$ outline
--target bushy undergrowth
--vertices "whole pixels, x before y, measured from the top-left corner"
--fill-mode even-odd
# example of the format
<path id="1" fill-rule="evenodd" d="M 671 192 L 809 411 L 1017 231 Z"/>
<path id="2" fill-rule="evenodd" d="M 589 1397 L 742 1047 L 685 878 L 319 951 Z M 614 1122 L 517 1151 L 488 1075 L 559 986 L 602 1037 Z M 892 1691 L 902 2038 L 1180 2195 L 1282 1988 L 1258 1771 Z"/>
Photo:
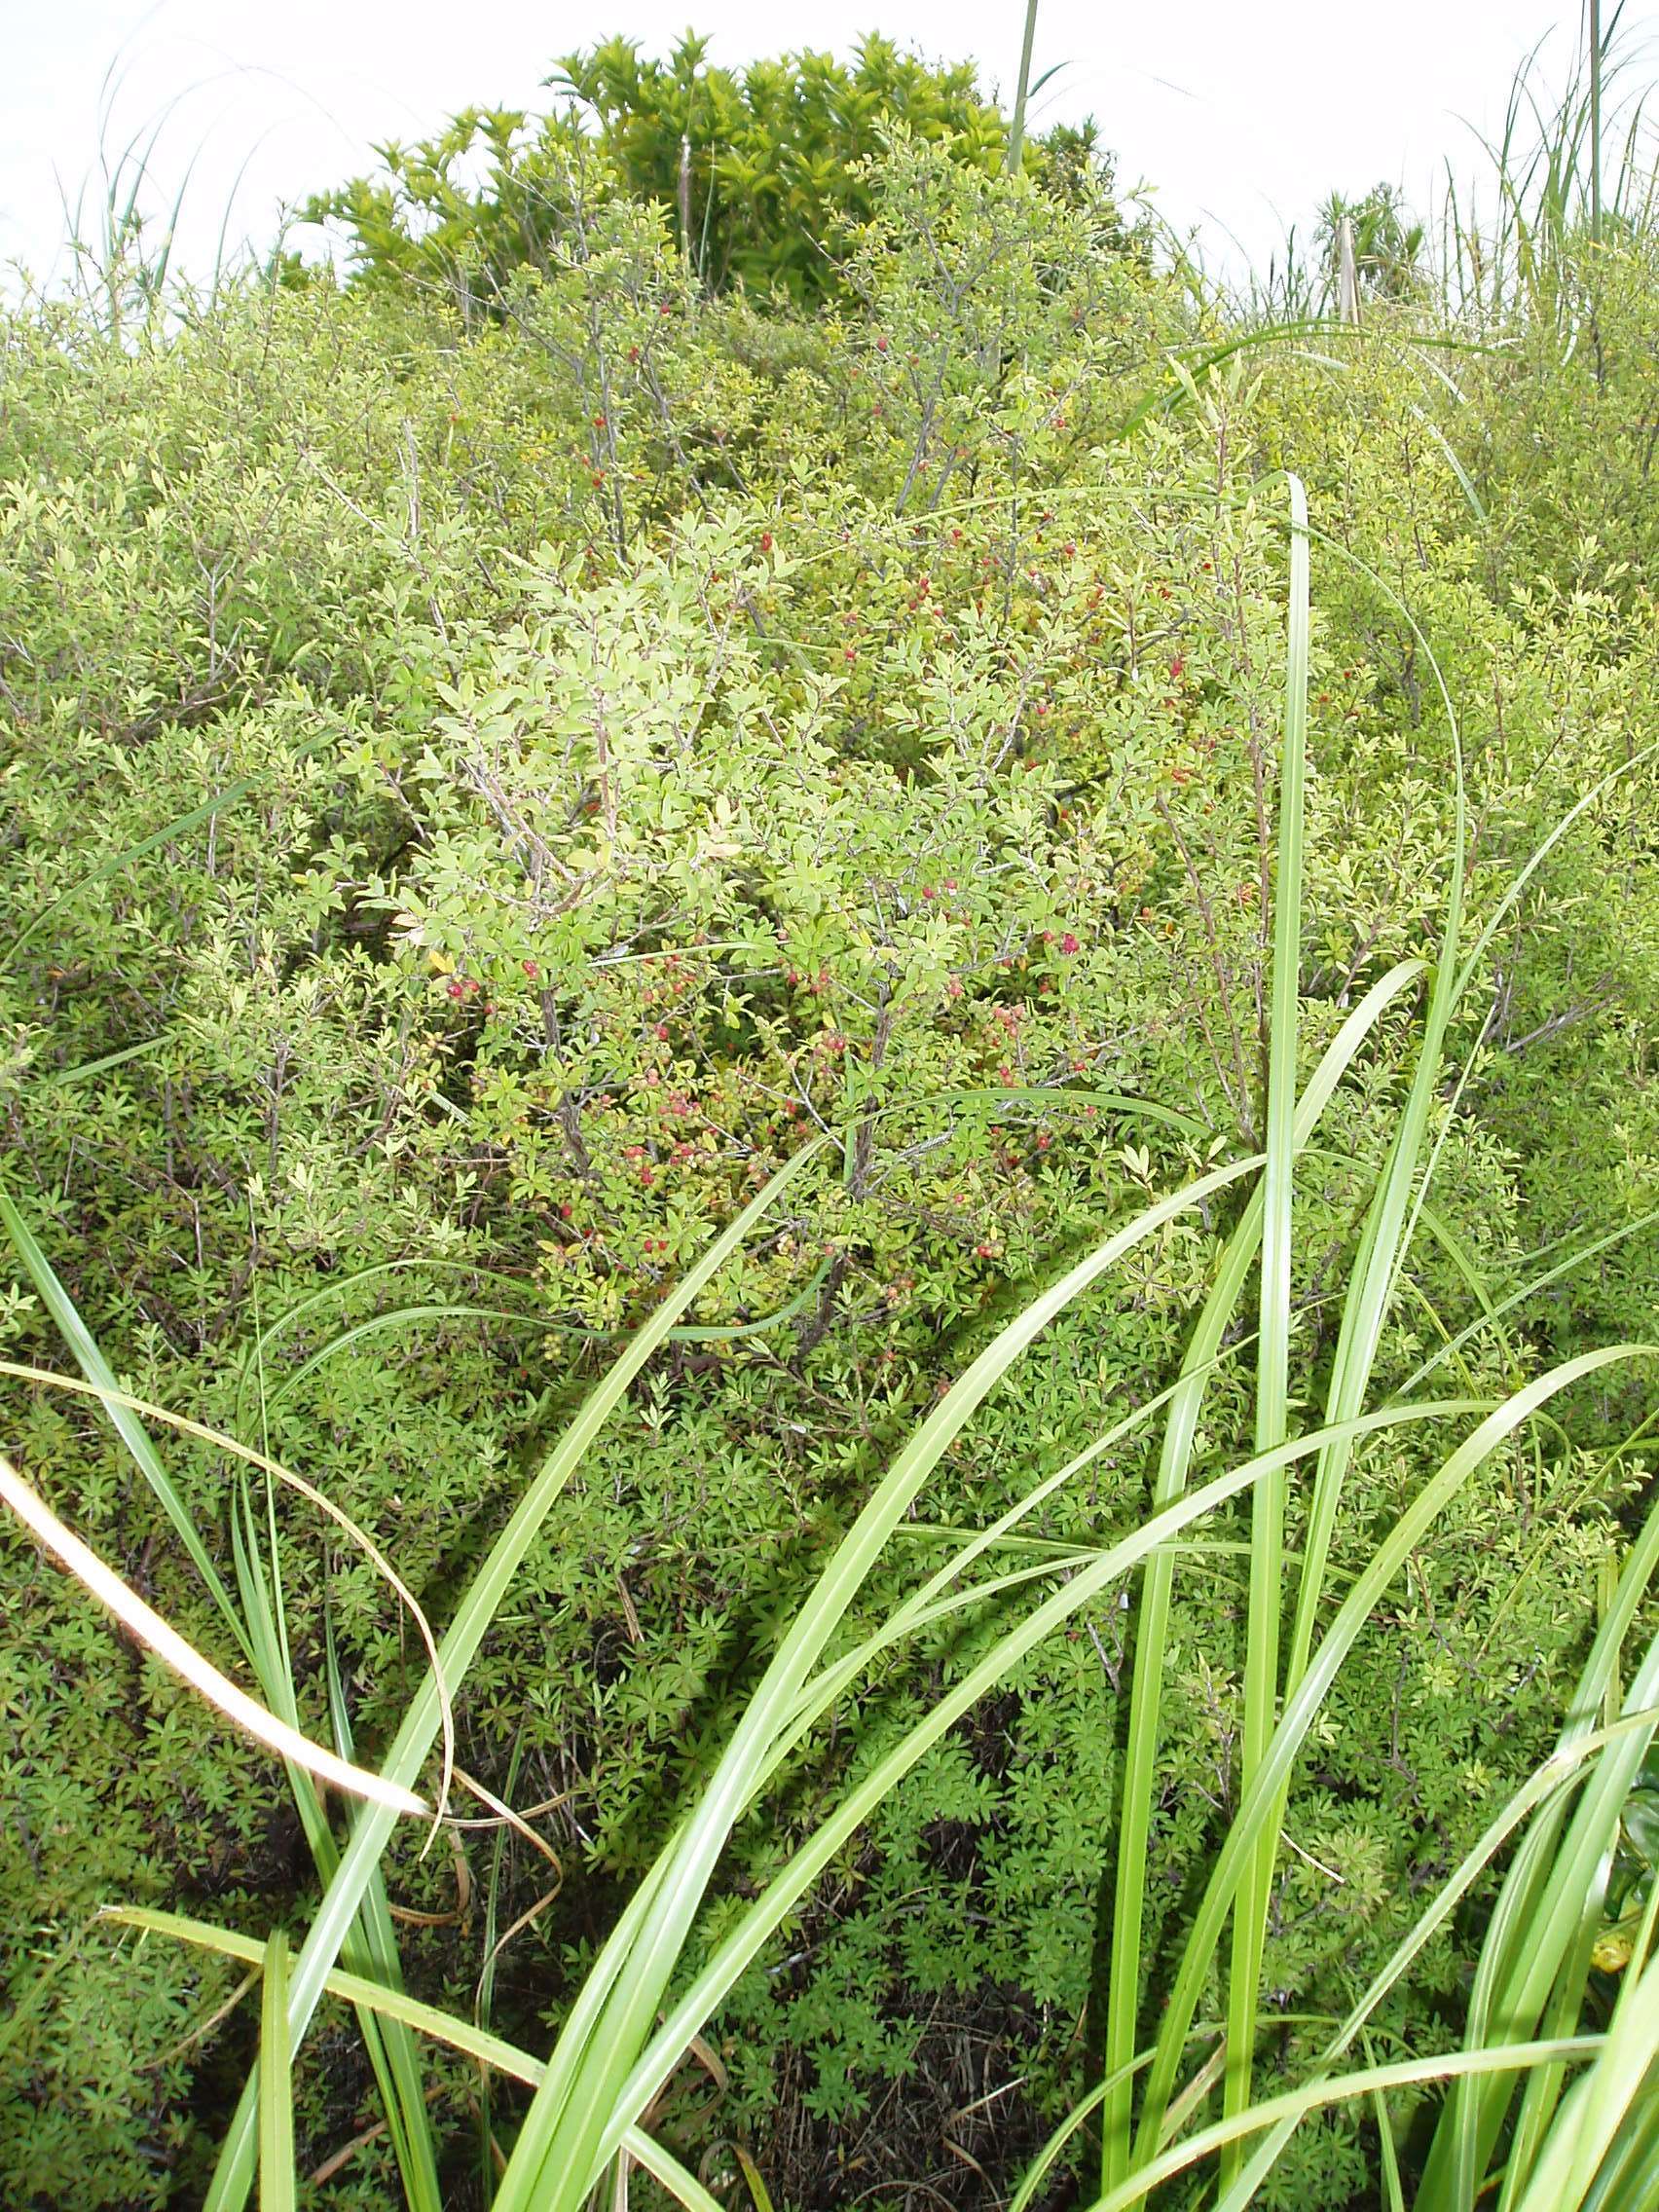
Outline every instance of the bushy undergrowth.
<path id="1" fill-rule="evenodd" d="M 1283 469 L 1302 477 L 1314 525 L 1300 1057 L 1303 1078 L 1396 963 L 1437 957 L 1455 889 L 1471 941 L 1579 798 L 1604 785 L 1506 911 L 1450 1038 L 1430 1115 L 1439 1166 L 1374 1362 L 1382 1398 L 1513 1288 L 1601 1237 L 1612 1240 L 1553 1288 L 1460 1344 L 1443 1378 L 1464 1401 L 1499 1399 L 1548 1362 L 1650 1331 L 1658 1180 L 1659 875 L 1655 874 L 1652 243 L 1620 240 L 1597 259 L 1596 335 L 1563 361 L 1558 333 L 1523 324 L 1452 347 L 1416 308 L 1240 350 L 1081 187 L 1068 203 L 902 136 L 871 181 L 837 305 L 810 316 L 708 295 L 659 211 L 571 179 L 579 217 L 471 328 L 420 289 L 248 286 L 139 343 L 69 308 L 13 316 L 0 330 L 0 1108 L 7 1192 L 121 1384 L 298 1468 L 367 1530 L 440 1627 L 551 1438 L 640 1322 L 810 1133 L 838 1141 L 791 1186 L 642 1372 L 542 1526 L 463 1684 L 459 1766 L 514 1806 L 540 1807 L 545 1853 L 509 1826 L 456 1829 L 425 1857 L 400 1836 L 387 1860 L 404 1976 L 417 1993 L 540 2051 L 635 1884 L 669 1841 L 766 1661 L 903 1436 L 1026 1299 L 1163 1193 L 1268 1142 L 1265 1079 L 1286 640 Z M 1014 1668 L 873 1812 L 724 2000 L 652 2109 L 651 2128 L 724 2199 L 745 2155 L 779 2205 L 998 2203 L 1097 2054 L 1135 1613 L 1105 1590 Z M 0 2169 L 13 2202 L 94 2207 L 202 2202 L 255 2040 L 236 1966 L 93 1921 L 113 1901 L 304 1935 L 319 1877 L 276 1764 L 203 1718 L 202 1707 L 9 1528 L 0 1638 Z M 1368 1620 L 1302 1752 L 1268 1902 L 1257 2088 L 1300 2082 L 1367 1979 L 1554 1743 L 1642 1499 L 1651 1376 L 1633 1364 L 1600 1370 L 1483 1459 Z M 1003 1380 L 882 1554 L 840 1633 L 867 1636 L 940 1561 L 945 1531 L 981 1525 L 1174 1380 L 1244 1187 L 1221 1187 L 1074 1300 Z M 1146 2018 L 1237 1806 L 1250 1584 L 1248 1498 L 1176 1575 L 1149 1817 Z M 875 1764 L 1008 1627 L 1012 1594 L 926 1622 L 872 1678 L 851 1685 L 791 1754 L 765 1815 L 738 1825 L 677 1972 L 682 1987 L 851 1778 Z M 1428 972 L 1382 1017 L 1298 1167 L 1290 1348 L 1295 1424 L 1317 1426 L 1338 1343 L 1342 1290 L 1412 1077 Z M 420 1686 L 425 1654 L 381 1579 L 302 1498 L 269 1509 L 283 1631 L 308 1732 L 330 1734 L 330 1676 L 372 1765 Z M 194 1567 L 95 1402 L 13 1377 L 5 1443 L 55 1507 L 141 1594 L 234 1672 L 238 1654 Z M 297 2060 L 306 2201 L 377 2208 L 402 2200 L 397 2151 L 349 2014 L 330 1999 Z M 1450 1447 L 1443 1428 L 1389 1426 L 1363 1441 L 1344 1491 L 1327 1571 L 1334 1605 Z M 1429 1941 L 1372 2015 L 1378 2056 L 1433 2055 L 1460 2041 L 1488 1892 Z M 443 2203 L 485 2202 L 524 2093 L 423 2046 Z M 1139 1528 L 1158 1453 L 1133 1430 L 1023 1525 L 1014 1565 L 1103 1547 Z M 1379 2201 L 1376 2115 L 1355 2103 L 1307 2120 L 1262 2202 Z M 1209 1382 L 1194 1457 L 1199 1483 L 1253 1447 L 1256 1355 L 1241 1325 Z M 221 1450 L 156 1430 L 223 1573 L 252 1524 Z M 19 1246 L 0 1291 L 0 1352 L 18 1367 L 73 1371 L 37 1268 Z M 1420 2163 L 1435 2096 L 1395 2097 L 1400 2156 Z M 1292 1482 L 1285 1537 L 1294 1586 L 1308 1493 Z"/>

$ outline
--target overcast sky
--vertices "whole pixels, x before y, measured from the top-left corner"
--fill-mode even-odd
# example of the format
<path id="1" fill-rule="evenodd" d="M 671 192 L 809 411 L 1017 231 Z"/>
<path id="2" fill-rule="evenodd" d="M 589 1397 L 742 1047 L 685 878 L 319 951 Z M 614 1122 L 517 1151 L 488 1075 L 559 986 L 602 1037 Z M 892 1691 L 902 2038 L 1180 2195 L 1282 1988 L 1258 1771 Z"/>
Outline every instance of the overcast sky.
<path id="1" fill-rule="evenodd" d="M 99 117 L 108 99 L 105 150 L 112 157 L 165 117 L 154 159 L 155 206 L 170 200 L 194 161 L 179 235 L 186 265 L 206 268 L 234 194 L 233 236 L 269 243 L 279 206 L 371 166 L 375 142 L 427 134 L 461 105 L 544 105 L 539 87 L 556 55 L 618 30 L 664 54 L 683 27 L 693 0 L 629 0 L 567 10 L 536 0 L 0 0 L 0 265 L 23 262 L 40 277 L 60 267 L 64 197 L 99 203 Z M 1161 212 L 1180 229 L 1202 223 L 1215 254 L 1234 260 L 1227 234 L 1261 258 L 1334 187 L 1355 195 L 1385 179 L 1422 205 L 1447 156 L 1469 171 L 1479 159 L 1469 124 L 1494 129 L 1514 68 L 1541 36 L 1559 81 L 1580 30 L 1577 0 L 1192 0 L 1153 9 L 1099 0 L 1040 0 L 1035 72 L 1063 64 L 1040 104 L 1049 119 L 1097 118 L 1124 183 L 1151 181 Z M 843 55 L 871 27 L 935 58 L 977 60 L 986 83 L 1013 92 L 1023 14 L 1018 0 L 702 0 L 694 18 L 726 65 L 802 44 Z M 1631 0 L 1630 18 L 1651 28 L 1656 10 Z"/>

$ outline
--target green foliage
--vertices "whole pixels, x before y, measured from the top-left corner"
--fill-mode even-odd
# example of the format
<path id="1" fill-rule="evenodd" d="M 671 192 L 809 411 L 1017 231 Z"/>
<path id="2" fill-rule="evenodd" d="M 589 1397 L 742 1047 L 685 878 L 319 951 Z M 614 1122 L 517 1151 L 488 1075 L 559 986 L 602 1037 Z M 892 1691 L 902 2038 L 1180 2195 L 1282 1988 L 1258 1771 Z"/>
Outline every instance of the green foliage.
<path id="1" fill-rule="evenodd" d="M 1325 262 L 1328 305 L 1340 292 L 1343 225 L 1347 224 L 1357 282 L 1362 295 L 1392 300 L 1406 299 L 1420 288 L 1424 276 L 1421 267 L 1425 237 L 1424 226 L 1411 215 L 1397 189 L 1383 182 L 1355 202 L 1334 193 L 1321 211 L 1314 241 Z"/>
<path id="2" fill-rule="evenodd" d="M 850 66 L 808 51 L 752 64 L 741 76 L 706 63 L 708 40 L 686 33 L 666 62 L 642 60 L 636 44 L 619 36 L 565 58 L 549 82 L 568 107 L 535 122 L 518 111 L 466 109 L 432 140 L 381 148 L 384 177 L 356 180 L 310 202 L 305 219 L 345 225 L 354 272 L 369 281 L 424 284 L 470 313 L 498 307 L 518 268 L 547 269 L 585 229 L 580 203 L 613 190 L 663 211 L 679 257 L 703 287 L 719 292 L 737 286 L 810 308 L 843 298 L 842 265 L 858 235 L 884 203 L 874 166 L 897 133 L 939 148 L 976 176 L 997 175 L 1007 160 L 1008 127 L 998 107 L 979 92 L 972 66 L 935 68 L 876 36 L 862 41 Z M 1128 239 L 1109 198 L 1111 166 L 1090 129 L 1061 129 L 1025 151 L 1025 172 L 1058 197 L 1104 205 L 1121 244 Z"/>
<path id="3" fill-rule="evenodd" d="M 1230 337 L 1125 241 L 1088 148 L 1002 174 L 1000 124 L 958 72 L 941 78 L 870 42 L 851 72 L 806 58 L 738 80 L 613 44 L 569 65 L 597 129 L 468 117 L 335 209 L 353 227 L 363 276 L 248 285 L 117 343 L 106 316 L 41 310 L 0 328 L 0 1112 L 9 1195 L 122 1383 L 294 1465 L 374 1533 L 441 1629 L 539 1480 L 537 1524 L 485 1623 L 458 1705 L 460 1766 L 532 1818 L 558 1869 L 518 1829 L 401 1835 L 386 1855 L 415 1995 L 544 2055 L 588 1970 L 700 1794 L 821 1575 L 942 1394 L 1116 1231 L 1120 1263 L 1078 1290 L 935 1458 L 823 1645 L 823 1667 L 856 1654 L 980 1530 L 1106 1434 L 1113 1440 L 974 1563 L 974 1601 L 849 1673 L 770 1768 L 764 1815 L 737 1823 L 660 1994 L 713 1972 L 764 1887 L 958 1693 L 1033 1603 L 1073 1604 L 836 1844 L 717 2003 L 646 2131 L 742 2203 L 740 2143 L 779 2207 L 931 2187 L 997 2202 L 1085 2078 L 1098 2037 L 1143 1580 L 1082 1584 L 1149 1510 L 1162 1410 L 1244 1215 L 1265 1096 L 1288 626 L 1280 469 L 1308 483 L 1312 572 L 1303 909 L 1289 951 L 1300 1092 L 1354 1010 L 1401 963 L 1438 960 L 1451 886 L 1493 936 L 1459 1004 L 1409 967 L 1348 1050 L 1295 1178 L 1294 1235 L 1281 1277 L 1293 1439 L 1327 1419 L 1361 1227 L 1403 1115 L 1438 1163 L 1368 1348 L 1370 1403 L 1504 1399 L 1544 1365 L 1652 1331 L 1659 886 L 1653 873 L 1652 246 L 1611 241 L 1598 261 L 1597 333 L 1566 361 L 1547 318 L 1493 353 L 1446 359 L 1382 285 L 1361 331 L 1170 372 Z M 18 2203 L 198 2203 L 256 2045 L 240 1968 L 88 1916 L 109 1902 L 287 1936 L 289 2014 L 347 1829 L 202 1712 L 10 1530 L 0 1636 L 0 2172 Z M 1649 1381 L 1605 1363 L 1492 1446 L 1357 1618 L 1311 1726 L 1260 1899 L 1257 2094 L 1316 2083 L 1335 2028 L 1557 1740 L 1645 1482 Z M 424 1654 L 379 1580 L 299 1498 L 246 1491 L 212 1444 L 156 1430 L 155 1448 L 312 1735 L 374 1763 L 424 1690 Z M 1244 1783 L 1253 1511 L 1242 1487 L 1182 1531 L 1168 1609 L 1132 2013 L 1155 2026 Z M 185 1548 L 90 1401 L 8 1375 L 5 1449 L 112 1565 L 233 1672 L 244 1666 Z M 325 1998 L 291 2073 L 303 2202 L 419 2201 L 420 2128 L 359 2023 Z M 1328 1462 L 1286 1479 L 1286 1592 L 1328 1535 L 1319 1640 L 1475 1416 L 1363 1437 L 1316 1522 Z M 1459 2045 L 1494 1882 L 1475 1874 L 1368 2016 L 1379 2058 L 1427 2065 Z M 525 2119 L 524 2076 L 420 2049 L 441 2202 L 483 2204 Z M 1606 1898 L 1583 1905 L 1604 2023 L 1652 1892 L 1651 1768 L 1604 1792 Z M 1362 2102 L 1321 2109 L 1283 2147 L 1265 2202 L 1374 2201 L 1374 2117 Z M 1259 1443 L 1254 1347 L 1230 1309 L 1194 1424 L 1188 1493 L 1238 1470 Z M 71 1359 L 20 1252 L 0 1280 L 0 1355 L 63 1370 Z M 586 1456 L 558 1459 L 566 1424 L 631 1331 L 660 1325 Z M 821 1125 L 839 1134 L 667 1313 L 690 1270 Z M 1427 2076 L 1386 2084 L 1414 2184 L 1434 2116 Z M 1227 1966 L 1206 1970 L 1189 2066 L 1208 2057 L 1228 2004 Z M 1598 793 L 1512 901 L 1517 874 L 1577 798 Z M 1459 1337 L 1561 1260 L 1596 1258 Z M 679 143 L 693 123 L 690 234 L 679 222 Z M 1424 1018 L 1444 1010 L 1444 1060 L 1419 1073 Z M 1142 1226 L 1162 1196 L 1210 1176 L 1203 1198 Z"/>

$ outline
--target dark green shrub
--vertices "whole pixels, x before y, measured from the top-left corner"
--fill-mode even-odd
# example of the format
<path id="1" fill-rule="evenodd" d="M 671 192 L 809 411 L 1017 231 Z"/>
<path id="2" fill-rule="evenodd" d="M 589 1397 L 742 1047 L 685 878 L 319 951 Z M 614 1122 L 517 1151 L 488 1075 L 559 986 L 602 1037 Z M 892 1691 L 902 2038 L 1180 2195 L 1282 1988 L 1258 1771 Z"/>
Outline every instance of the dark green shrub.
<path id="1" fill-rule="evenodd" d="M 518 268 L 547 269 L 569 252 L 596 192 L 617 191 L 663 211 L 678 253 L 701 285 L 719 293 L 735 286 L 809 308 L 843 299 L 842 261 L 883 201 L 872 168 L 896 132 L 909 134 L 981 176 L 1005 166 L 1009 130 L 999 108 L 978 91 L 972 66 L 935 68 L 876 36 L 863 40 L 850 66 L 811 51 L 755 63 L 740 75 L 706 64 L 707 40 L 687 33 L 667 62 L 642 60 L 636 43 L 619 37 L 565 57 L 549 84 L 575 105 L 535 121 L 517 111 L 466 109 L 432 140 L 382 148 L 384 178 L 354 180 L 309 203 L 306 220 L 344 225 L 353 273 L 363 281 L 420 284 L 471 312 L 495 312 Z M 1025 171 L 1054 196 L 1100 208 L 1120 244 L 1129 238 L 1109 198 L 1111 167 L 1091 129 L 1060 129 L 1026 148 Z M 488 167 L 483 184 L 467 182 L 482 161 Z"/>

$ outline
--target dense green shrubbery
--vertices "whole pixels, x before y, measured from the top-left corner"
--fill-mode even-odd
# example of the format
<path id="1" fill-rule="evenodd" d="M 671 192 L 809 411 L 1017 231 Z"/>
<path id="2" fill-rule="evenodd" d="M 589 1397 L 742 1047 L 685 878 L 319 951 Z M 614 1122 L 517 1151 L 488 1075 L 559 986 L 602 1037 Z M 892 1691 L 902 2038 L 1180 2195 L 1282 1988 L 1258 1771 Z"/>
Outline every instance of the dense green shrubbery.
<path id="1" fill-rule="evenodd" d="M 515 272 L 549 267 L 584 230 L 592 193 L 614 189 L 665 212 L 678 252 L 704 286 L 719 293 L 736 287 L 808 308 L 845 299 L 847 256 L 861 229 L 892 203 L 875 182 L 875 167 L 894 131 L 906 132 L 981 177 L 1007 166 L 1011 130 L 998 106 L 982 97 L 971 67 L 934 68 L 877 37 L 863 41 L 850 67 L 810 52 L 754 64 L 742 76 L 704 64 L 708 41 L 687 33 L 667 63 L 642 62 L 635 44 L 619 37 L 566 58 L 550 82 L 568 105 L 534 121 L 521 111 L 467 109 L 431 141 L 382 148 L 383 171 L 312 199 L 304 219 L 343 228 L 355 279 L 404 289 L 416 284 L 458 306 L 464 318 L 498 313 Z M 1110 200 L 1111 167 L 1090 126 L 1056 128 L 1022 147 L 1021 167 L 1057 204 L 1097 204 L 1121 246 L 1133 242 Z M 306 264 L 295 254 L 284 264 L 289 278 L 303 281 Z M 469 181 L 481 159 L 489 166 L 483 182 Z"/>
<path id="2" fill-rule="evenodd" d="M 837 307 L 812 318 L 696 283 L 658 208 L 567 173 L 569 221 L 494 271 L 502 313 L 479 328 L 417 288 L 251 287 L 126 350 L 71 311 L 14 317 L 0 333 L 0 1108 L 8 1186 L 126 1386 L 262 1444 L 365 1523 L 440 1622 L 516 1495 L 520 1470 L 621 1339 L 798 1144 L 823 1124 L 843 1132 L 642 1377 L 538 1540 L 464 1687 L 461 1765 L 515 1804 L 555 1803 L 556 1895 L 493 1958 L 489 2016 L 536 2048 L 892 1443 L 1034 1284 L 1204 1164 L 1263 1143 L 1262 1052 L 1283 677 L 1278 470 L 1308 480 L 1316 543 L 1303 1053 L 1309 1066 L 1365 989 L 1399 959 L 1434 952 L 1451 864 L 1454 762 L 1425 637 L 1461 712 L 1471 841 L 1464 889 L 1478 928 L 1569 803 L 1657 737 L 1647 501 L 1655 269 L 1640 242 L 1607 253 L 1597 343 L 1567 362 L 1528 332 L 1456 362 L 1388 320 L 1170 378 L 1226 332 L 1123 240 L 1102 195 L 1057 198 L 901 132 L 838 220 L 868 221 L 850 240 Z M 1129 1619 L 1108 1597 L 1024 1663 L 848 1849 L 658 2103 L 655 2128 L 722 2187 L 749 2151 L 782 2205 L 902 2200 L 915 2178 L 961 2204 L 997 2193 L 1084 2077 L 1113 1825 Z M 194 2204 L 253 2043 L 233 1974 L 151 1945 L 135 1953 L 88 1916 L 102 1902 L 173 1904 L 260 1930 L 304 1928 L 315 1876 L 273 1765 L 109 1634 L 89 1602 L 9 1532 L 0 1787 L 9 2023 L 0 2029 L 0 2170 L 18 2203 Z M 1641 1462 L 1625 1447 L 1646 1405 L 1639 1370 L 1573 1404 L 1565 1429 L 1505 1446 L 1372 1618 L 1299 1772 L 1269 1922 L 1267 2080 L 1294 2079 L 1417 1908 L 1554 1740 Z M 1391 1388 L 1541 1248 L 1630 1228 L 1655 1202 L 1659 937 L 1649 768 L 1617 782 L 1562 842 L 1503 926 L 1379 1376 Z M 910 1581 L 936 1529 L 984 1519 L 1171 1377 L 1235 1209 L 1226 1193 L 1070 1309 L 1007 1379 L 860 1600 L 873 1622 Z M 1235 1794 L 1246 1562 L 1224 1553 L 1178 1584 L 1152 1844 L 1151 1940 L 1171 1948 Z M 299 1499 L 276 1506 L 287 1630 L 303 1713 L 326 1736 L 326 1651 L 365 1756 L 387 1742 L 423 1653 L 369 1569 Z M 235 1659 L 188 1563 L 88 1403 L 20 1381 L 6 1383 L 8 1450 L 112 1564 L 208 1648 Z M 1298 1396 L 1322 1397 L 1335 1339 L 1334 1289 L 1386 1144 L 1412 1044 L 1403 1014 L 1337 1096 L 1299 1188 L 1294 1371 Z M 842 1703 L 787 1776 L 776 1821 L 738 1829 L 690 1967 L 851 1771 L 958 1677 L 1000 1625 L 999 1608 L 935 1624 L 899 1668 Z M 520 1837 L 459 1831 L 455 1857 L 399 1844 L 392 1891 L 410 1986 L 465 2009 L 499 1933 L 545 1898 L 553 1876 Z M 1537 1357 L 1650 1328 L 1652 1233 L 1632 1236 L 1458 1356 L 1469 1397 L 1501 1392 Z M 301 2064 L 303 2156 L 316 2166 L 375 2119 L 374 2083 L 342 2015 L 328 2014 Z M 1415 1428 L 1372 1440 L 1350 1477 L 1331 1570 L 1339 1590 L 1436 1456 Z M 1468 1930 L 1453 1924 L 1377 2016 L 1389 2049 L 1442 2049 L 1459 2033 Z M 1148 1464 L 1131 1437 L 1046 1509 L 1041 1535 L 1101 1545 L 1141 1521 Z M 1365 2121 L 1346 2112 L 1301 2134 L 1268 2201 L 1367 2203 Z M 480 2202 L 476 2075 L 438 2060 L 446 2202 Z M 1198 1463 L 1249 1449 L 1249 1373 L 1224 1367 L 1211 1387 Z M 239 1509 L 231 1463 L 163 1437 L 164 1454 L 210 1528 Z M 5 1355 L 65 1363 L 20 1267 L 0 1295 Z M 398 2199 L 383 2137 L 313 2200 L 379 2207 Z M 662 197 L 661 153 L 607 134 L 624 183 Z M 719 267 L 760 280 L 734 227 Z"/>

